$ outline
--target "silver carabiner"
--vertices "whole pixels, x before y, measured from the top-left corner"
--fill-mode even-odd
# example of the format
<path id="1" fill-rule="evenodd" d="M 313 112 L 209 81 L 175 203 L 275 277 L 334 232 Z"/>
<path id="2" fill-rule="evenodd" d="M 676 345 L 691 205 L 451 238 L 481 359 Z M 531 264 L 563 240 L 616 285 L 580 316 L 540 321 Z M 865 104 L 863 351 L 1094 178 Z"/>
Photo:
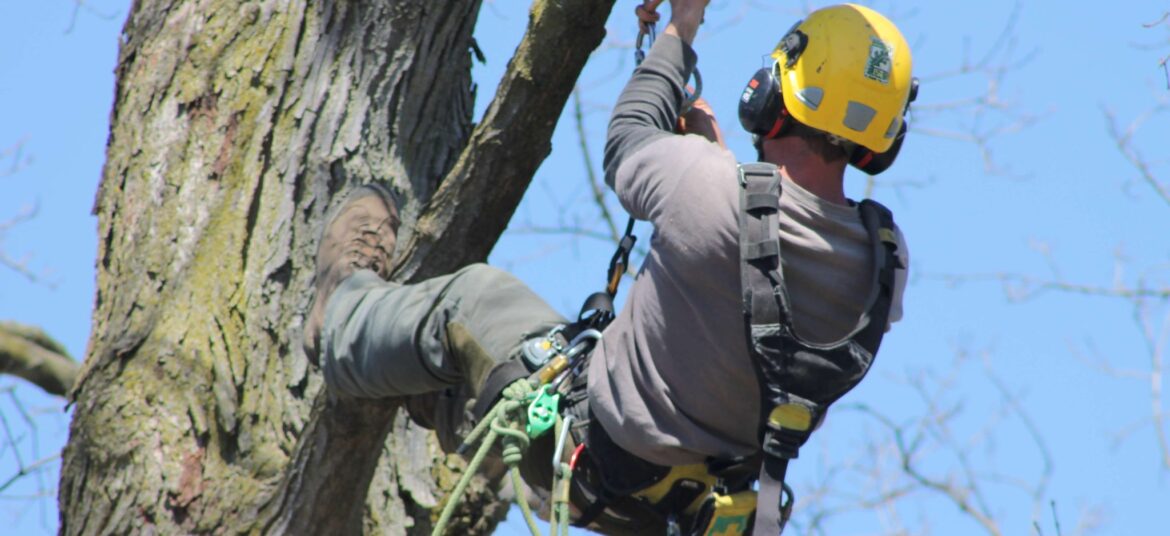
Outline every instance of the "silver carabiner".
<path id="1" fill-rule="evenodd" d="M 646 53 L 643 49 L 644 40 L 648 37 L 650 42 L 646 48 L 651 48 L 656 38 L 656 24 L 647 23 L 642 25 L 636 40 L 635 57 L 636 66 L 640 65 L 645 58 Z"/>
<path id="2" fill-rule="evenodd" d="M 648 36 L 649 41 L 647 48 L 652 48 L 656 37 L 656 25 L 652 23 L 642 23 L 635 44 L 635 64 L 637 68 L 645 59 L 646 53 L 643 49 L 645 40 Z M 694 67 L 693 74 L 695 81 L 695 90 L 682 104 L 680 111 L 680 115 L 684 114 L 689 111 L 701 96 L 702 88 L 702 78 L 697 67 Z"/>

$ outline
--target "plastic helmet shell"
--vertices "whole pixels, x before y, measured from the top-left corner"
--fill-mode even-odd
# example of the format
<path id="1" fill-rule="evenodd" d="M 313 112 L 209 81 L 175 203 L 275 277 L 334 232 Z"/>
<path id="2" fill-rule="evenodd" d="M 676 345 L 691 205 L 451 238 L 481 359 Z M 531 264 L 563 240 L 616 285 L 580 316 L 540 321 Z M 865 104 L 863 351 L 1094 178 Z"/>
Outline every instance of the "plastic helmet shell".
<path id="1" fill-rule="evenodd" d="M 909 47 L 901 33 L 892 22 L 872 9 L 851 3 L 816 10 L 784 37 L 773 51 L 774 73 L 781 83 L 784 102 L 792 117 L 803 124 L 840 137 L 879 153 L 889 149 L 901 126 L 910 91 L 912 59 Z M 792 32 L 801 32 L 807 39 L 801 39 Z M 789 61 L 789 51 L 796 61 Z"/>

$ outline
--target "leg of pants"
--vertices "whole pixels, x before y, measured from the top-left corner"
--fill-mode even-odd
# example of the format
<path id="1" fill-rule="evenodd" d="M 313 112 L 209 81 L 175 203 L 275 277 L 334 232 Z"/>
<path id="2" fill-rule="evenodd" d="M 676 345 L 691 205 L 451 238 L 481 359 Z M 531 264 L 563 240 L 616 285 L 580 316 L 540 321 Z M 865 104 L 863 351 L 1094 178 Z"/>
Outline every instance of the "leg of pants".
<path id="1" fill-rule="evenodd" d="M 545 332 L 566 320 L 519 280 L 504 271 L 478 263 L 449 274 L 407 286 L 383 281 L 370 271 L 358 271 L 337 288 L 328 302 L 322 334 L 322 364 L 327 386 L 340 394 L 364 398 L 412 396 L 428 401 L 438 415 L 415 415 L 416 419 L 435 428 L 446 448 L 464 424 L 463 413 L 467 399 L 476 396 L 483 380 L 494 365 L 516 355 L 523 340 Z"/>

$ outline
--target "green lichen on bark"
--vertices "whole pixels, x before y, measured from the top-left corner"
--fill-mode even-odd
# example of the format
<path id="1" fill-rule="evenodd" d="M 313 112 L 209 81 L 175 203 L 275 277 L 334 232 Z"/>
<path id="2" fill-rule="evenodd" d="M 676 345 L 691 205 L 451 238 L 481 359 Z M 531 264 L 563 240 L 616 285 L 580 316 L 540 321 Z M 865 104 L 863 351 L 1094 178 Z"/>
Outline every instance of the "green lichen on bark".
<path id="1" fill-rule="evenodd" d="M 397 459 L 383 452 L 426 446 L 434 461 L 442 459 L 428 433 L 408 423 L 395 403 L 332 401 L 323 393 L 321 375 L 308 367 L 299 347 L 300 327 L 311 289 L 317 231 L 326 212 L 353 185 L 378 180 L 391 186 L 403 203 L 404 233 L 409 236 L 443 181 L 457 193 L 445 199 L 479 210 L 510 213 L 547 148 L 551 127 L 588 52 L 598 44 L 610 2 L 536 3 L 533 17 L 587 18 L 588 34 L 577 41 L 553 35 L 554 47 L 579 41 L 584 48 L 545 72 L 516 66 L 507 79 L 541 79 L 544 86 L 501 84 L 499 99 L 514 99 L 490 120 L 517 126 L 509 143 L 537 150 L 500 153 L 470 144 L 470 39 L 479 0 L 315 1 L 140 0 L 133 5 L 124 33 L 106 165 L 95 206 L 99 229 L 98 292 L 90 350 L 74 393 L 75 415 L 62 466 L 62 533 L 280 532 L 298 530 L 383 532 L 395 528 L 423 529 L 443 493 L 424 458 Z M 464 183 L 487 183 L 489 176 L 456 172 L 456 160 L 489 169 L 514 168 L 495 204 L 482 205 L 465 194 Z M 490 480 L 482 481 L 469 502 L 468 531 L 489 532 L 503 513 Z M 494 242 L 503 226 L 432 249 L 445 256 L 432 269 L 445 270 L 464 253 Z M 322 489 L 331 492 L 347 510 L 317 499 Z M 430 236 L 459 231 L 440 220 Z"/>

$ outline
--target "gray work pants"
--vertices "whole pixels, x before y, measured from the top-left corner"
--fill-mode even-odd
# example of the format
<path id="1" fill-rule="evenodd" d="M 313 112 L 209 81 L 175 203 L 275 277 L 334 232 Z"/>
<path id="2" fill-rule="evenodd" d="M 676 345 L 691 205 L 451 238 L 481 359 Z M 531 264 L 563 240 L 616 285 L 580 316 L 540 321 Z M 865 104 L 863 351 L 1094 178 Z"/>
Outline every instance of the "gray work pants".
<path id="1" fill-rule="evenodd" d="M 386 282 L 369 270 L 358 271 L 340 284 L 328 301 L 321 339 L 323 373 L 328 387 L 336 392 L 358 398 L 375 398 L 412 396 L 412 417 L 436 430 L 445 449 L 455 448 L 465 425 L 464 412 L 467 400 L 476 396 L 492 366 L 517 354 L 524 339 L 543 334 L 566 320 L 514 276 L 484 264 L 474 264 L 451 274 L 408 285 Z"/>
<path id="2" fill-rule="evenodd" d="M 469 429 L 467 402 L 476 397 L 492 366 L 517 355 L 524 340 L 543 335 L 566 320 L 514 276 L 486 265 L 475 264 L 448 275 L 409 285 L 385 282 L 370 270 L 358 271 L 339 285 L 328 302 L 321 338 L 322 364 L 327 387 L 337 393 L 360 398 L 408 397 L 408 405 L 413 419 L 435 430 L 444 451 L 453 452 Z M 526 482 L 546 497 L 552 478 L 550 459 L 554 449 L 552 434 L 546 434 L 531 444 L 519 468 Z M 607 534 L 641 534 L 662 533 L 666 526 L 654 516 L 642 519 L 608 511 L 589 527 Z M 575 485 L 570 495 L 573 504 L 588 505 Z M 583 414 L 574 428 L 589 426 Z"/>

